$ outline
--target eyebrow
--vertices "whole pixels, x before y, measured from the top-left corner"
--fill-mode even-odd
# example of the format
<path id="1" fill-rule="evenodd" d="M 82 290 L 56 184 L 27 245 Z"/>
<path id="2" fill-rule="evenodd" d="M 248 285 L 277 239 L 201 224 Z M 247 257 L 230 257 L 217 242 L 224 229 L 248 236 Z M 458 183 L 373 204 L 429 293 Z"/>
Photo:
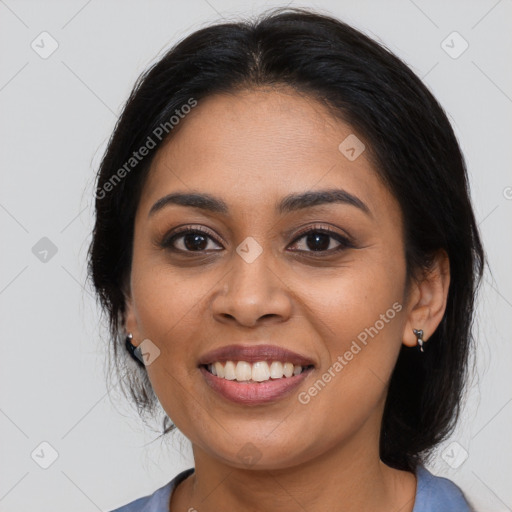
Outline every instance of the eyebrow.
<path id="1" fill-rule="evenodd" d="M 288 213 L 316 206 L 335 203 L 353 206 L 359 209 L 368 215 L 371 215 L 370 209 L 363 201 L 354 195 L 342 189 L 327 189 L 287 195 L 276 204 L 276 211 L 280 214 Z M 221 199 L 205 193 L 188 193 L 176 192 L 167 195 L 156 201 L 150 210 L 148 216 L 152 216 L 158 211 L 169 205 L 177 205 L 201 209 L 214 213 L 229 214 L 229 206 Z"/>

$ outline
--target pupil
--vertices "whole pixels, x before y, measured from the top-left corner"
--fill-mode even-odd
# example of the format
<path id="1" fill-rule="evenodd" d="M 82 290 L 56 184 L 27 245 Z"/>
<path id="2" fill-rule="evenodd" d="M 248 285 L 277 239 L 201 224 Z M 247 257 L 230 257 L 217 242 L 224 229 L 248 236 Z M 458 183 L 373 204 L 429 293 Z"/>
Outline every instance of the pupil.
<path id="1" fill-rule="evenodd" d="M 314 251 L 318 251 L 327 250 L 329 246 L 330 241 L 329 240 L 329 235 L 322 233 L 317 233 L 315 234 L 309 234 L 307 237 L 307 242 L 308 248 Z"/>
<path id="2" fill-rule="evenodd" d="M 184 244 L 188 250 L 204 250 L 207 244 L 207 242 L 204 235 L 199 234 L 189 234 L 184 236 Z"/>

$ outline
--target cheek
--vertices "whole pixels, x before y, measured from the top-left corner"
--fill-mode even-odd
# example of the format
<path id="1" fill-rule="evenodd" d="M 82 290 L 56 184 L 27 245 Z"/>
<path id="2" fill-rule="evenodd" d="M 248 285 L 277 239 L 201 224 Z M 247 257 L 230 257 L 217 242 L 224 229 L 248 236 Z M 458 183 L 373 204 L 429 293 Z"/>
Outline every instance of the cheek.
<path id="1" fill-rule="evenodd" d="M 396 334 L 399 330 L 397 318 L 403 298 L 403 291 L 405 280 L 405 271 L 399 264 L 383 265 L 378 261 L 372 261 L 368 258 L 366 262 L 361 262 L 351 267 L 337 270 L 335 274 L 322 278 L 309 279 L 303 275 L 295 284 L 300 291 L 300 302 L 304 302 L 310 312 L 310 321 L 315 323 L 321 328 L 327 339 L 345 341 L 349 338 L 356 338 L 361 332 L 377 323 L 377 328 L 383 333 Z"/>
<path id="2" fill-rule="evenodd" d="M 325 444 L 350 437 L 361 430 L 365 424 L 372 425 L 377 429 L 380 421 L 389 382 L 401 345 L 401 304 L 397 301 L 393 302 L 390 296 L 388 301 L 383 298 L 366 303 L 363 308 L 357 303 L 343 303 L 336 312 L 318 318 L 330 327 L 329 334 L 323 338 L 327 354 L 317 374 L 299 390 L 297 400 L 305 416 L 303 421 L 309 425 L 313 422 L 316 431 L 325 432 L 323 438 L 310 439 L 312 450 L 321 450 Z"/>
<path id="3" fill-rule="evenodd" d="M 314 287 L 310 286 L 303 302 L 308 305 L 309 322 L 314 325 L 325 346 L 320 378 L 329 384 L 324 388 L 321 382 L 307 396 L 312 396 L 328 388 L 323 397 L 342 408 L 364 402 L 370 407 L 376 403 L 384 392 L 393 369 L 401 346 L 404 321 L 403 288 L 405 280 L 405 271 L 397 261 L 386 266 L 376 259 L 373 264 L 367 264 L 340 271 L 336 278 L 315 281 Z"/>
<path id="4" fill-rule="evenodd" d="M 174 338 L 172 333 L 185 328 L 197 315 L 197 308 L 201 307 L 202 302 L 210 285 L 206 274 L 199 276 L 185 273 L 161 262 L 154 262 L 149 258 L 144 262 L 144 256 L 140 256 L 134 263 L 132 270 L 132 292 L 136 309 L 137 321 L 142 335 L 157 340 L 169 340 Z"/>
<path id="5" fill-rule="evenodd" d="M 191 409 L 187 401 L 191 395 L 185 389 L 196 366 L 195 353 L 193 349 L 195 337 L 200 330 L 200 325 L 204 320 L 204 312 L 200 314 L 200 308 L 204 307 L 204 279 L 196 278 L 195 282 L 187 281 L 166 269 L 147 266 L 138 270 L 135 266 L 132 292 L 140 336 L 148 339 L 158 347 L 158 357 L 146 369 L 153 389 L 166 410 L 173 413 L 172 421 L 180 420 L 173 415 L 178 411 L 187 411 Z"/>
<path id="6" fill-rule="evenodd" d="M 148 266 L 137 268 L 134 264 L 132 295 L 133 293 L 137 323 L 141 337 L 151 340 L 159 349 L 158 357 L 146 368 L 151 385 L 164 409 L 178 427 L 188 432 L 192 423 L 200 420 L 200 409 L 193 406 L 197 396 L 189 388 L 190 373 L 195 367 L 194 353 L 190 348 L 193 343 L 194 333 L 198 333 L 198 308 L 202 307 L 201 299 L 205 296 L 202 287 L 204 280 L 196 278 L 194 283 L 185 280 L 168 269 Z"/>

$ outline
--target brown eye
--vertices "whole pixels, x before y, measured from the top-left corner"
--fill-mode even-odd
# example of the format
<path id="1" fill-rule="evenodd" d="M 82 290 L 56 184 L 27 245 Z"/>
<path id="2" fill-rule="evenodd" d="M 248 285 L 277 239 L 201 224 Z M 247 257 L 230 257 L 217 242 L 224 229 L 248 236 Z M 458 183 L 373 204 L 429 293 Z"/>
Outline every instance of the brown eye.
<path id="1" fill-rule="evenodd" d="M 211 250 L 217 250 L 215 246 L 220 247 L 209 233 L 202 229 L 198 228 L 193 229 L 186 229 L 166 237 L 162 243 L 161 242 L 162 247 L 172 250 L 184 252 L 199 252 Z M 210 242 L 214 242 L 213 247 Z"/>
<path id="2" fill-rule="evenodd" d="M 335 252 L 355 246 L 349 241 L 349 239 L 331 230 L 314 228 L 307 231 L 294 240 L 293 244 L 296 248 L 298 246 L 295 250 L 302 252 Z M 300 240 L 304 240 L 303 242 L 299 243 Z"/>
<path id="3" fill-rule="evenodd" d="M 206 249 L 208 244 L 208 240 L 206 236 L 202 234 L 198 233 L 189 233 L 182 236 L 183 244 L 187 250 L 193 251 L 197 250 L 201 251 Z"/>
<path id="4" fill-rule="evenodd" d="M 324 233 L 318 232 L 314 232 L 304 236 L 307 248 L 314 251 L 322 251 L 329 250 L 333 237 L 330 236 Z"/>

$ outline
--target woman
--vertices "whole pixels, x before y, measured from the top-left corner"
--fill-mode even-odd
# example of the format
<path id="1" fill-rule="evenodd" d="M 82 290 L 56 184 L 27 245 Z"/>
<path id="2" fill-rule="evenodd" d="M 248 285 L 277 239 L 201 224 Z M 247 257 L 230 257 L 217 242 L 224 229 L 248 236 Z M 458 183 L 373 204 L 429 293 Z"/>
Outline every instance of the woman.
<path id="1" fill-rule="evenodd" d="M 466 511 L 470 508 L 460 489 L 449 480 L 433 476 L 423 465 L 434 447 L 450 433 L 456 420 L 465 381 L 475 294 L 481 276 L 484 256 L 470 200 L 464 160 L 445 113 L 429 91 L 403 62 L 366 36 L 336 19 L 306 10 L 276 10 L 251 23 L 221 24 L 197 31 L 174 47 L 138 80 L 112 136 L 98 174 L 95 225 L 89 258 L 90 275 L 109 320 L 116 365 L 141 413 L 155 413 L 159 402 L 173 423 L 164 422 L 165 434 L 177 427 L 192 443 L 195 465 L 150 495 L 123 506 L 116 511 L 308 510 L 379 511 Z"/>

